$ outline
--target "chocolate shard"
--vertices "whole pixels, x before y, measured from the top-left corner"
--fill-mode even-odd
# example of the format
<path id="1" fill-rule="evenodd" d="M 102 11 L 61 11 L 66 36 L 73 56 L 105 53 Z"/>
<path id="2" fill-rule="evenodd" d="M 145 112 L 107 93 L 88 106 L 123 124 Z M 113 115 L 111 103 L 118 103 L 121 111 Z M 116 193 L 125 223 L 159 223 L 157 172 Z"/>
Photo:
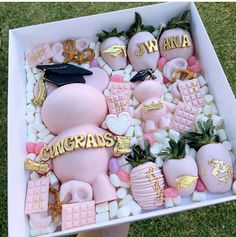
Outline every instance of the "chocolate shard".
<path id="1" fill-rule="evenodd" d="M 137 73 L 134 77 L 132 77 L 130 81 L 132 82 L 143 81 L 148 77 L 150 76 L 153 80 L 154 79 L 156 78 L 153 74 L 151 69 L 147 69 L 149 70 L 142 70 Z"/>

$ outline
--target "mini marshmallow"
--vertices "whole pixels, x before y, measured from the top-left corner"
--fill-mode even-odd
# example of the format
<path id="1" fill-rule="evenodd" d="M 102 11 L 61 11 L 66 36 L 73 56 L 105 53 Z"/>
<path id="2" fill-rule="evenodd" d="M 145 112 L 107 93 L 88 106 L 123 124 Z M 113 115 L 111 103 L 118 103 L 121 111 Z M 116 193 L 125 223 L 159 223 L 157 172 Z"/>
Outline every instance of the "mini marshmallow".
<path id="1" fill-rule="evenodd" d="M 206 122 L 209 118 L 203 114 L 202 113 L 200 114 L 196 117 L 196 122 L 198 122 L 198 121 L 202 123 L 202 122 Z"/>
<path id="2" fill-rule="evenodd" d="M 143 150 L 145 149 L 144 141 L 142 137 L 138 138 L 138 143 L 140 148 Z"/>
<path id="3" fill-rule="evenodd" d="M 129 108 L 129 112 L 131 116 L 132 117 L 134 113 L 135 110 L 133 106 L 130 106 Z"/>
<path id="4" fill-rule="evenodd" d="M 203 108 L 203 114 L 207 116 L 209 116 L 210 115 L 212 111 L 212 107 L 209 105 L 205 105 Z"/>
<path id="5" fill-rule="evenodd" d="M 32 92 L 34 87 L 34 85 L 35 84 L 31 83 L 28 82 L 26 86 L 25 90 L 28 91 Z"/>
<path id="6" fill-rule="evenodd" d="M 173 114 L 169 112 L 168 112 L 166 116 L 169 120 L 172 120 L 173 116 Z"/>
<path id="7" fill-rule="evenodd" d="M 26 107 L 26 114 L 34 114 L 36 110 L 35 108 L 32 104 L 28 104 Z"/>
<path id="8" fill-rule="evenodd" d="M 135 137 L 131 138 L 130 148 L 131 147 L 132 147 L 136 145 L 138 145 L 138 141 L 136 137 Z"/>
<path id="9" fill-rule="evenodd" d="M 173 201 L 174 205 L 178 206 L 181 205 L 181 196 L 179 195 L 175 198 L 173 198 Z"/>
<path id="10" fill-rule="evenodd" d="M 156 143 L 163 143 L 165 137 L 164 137 L 163 133 L 159 132 L 155 132 L 153 135 L 154 139 L 158 142 Z"/>
<path id="11" fill-rule="evenodd" d="M 127 196 L 128 192 L 129 191 L 125 188 L 119 188 L 116 193 L 118 198 L 121 199 L 125 198 Z"/>
<path id="12" fill-rule="evenodd" d="M 118 75 L 123 76 L 124 75 L 124 71 L 122 70 L 116 70 L 118 71 L 114 71 L 113 70 L 112 75 Z"/>
<path id="13" fill-rule="evenodd" d="M 187 144 L 185 144 L 185 153 L 188 154 L 190 150 L 190 146 Z"/>
<path id="14" fill-rule="evenodd" d="M 112 70 L 107 64 L 103 66 L 104 72 L 105 70 L 108 75 L 109 76 L 111 76 L 112 72 Z"/>
<path id="15" fill-rule="evenodd" d="M 170 139 L 168 138 L 164 138 L 163 144 L 162 145 L 162 149 L 165 149 L 170 147 L 169 142 Z"/>
<path id="16" fill-rule="evenodd" d="M 201 202 L 201 201 L 205 201 L 206 199 L 206 193 L 204 192 L 200 192 L 194 191 L 192 197 L 192 201 Z"/>
<path id="17" fill-rule="evenodd" d="M 133 106 L 136 108 L 139 104 L 138 100 L 134 97 L 133 98 Z"/>
<path id="18" fill-rule="evenodd" d="M 129 101 L 129 105 L 132 106 L 133 104 L 133 100 L 131 98 Z"/>
<path id="19" fill-rule="evenodd" d="M 127 205 L 132 199 L 133 201 L 133 198 L 129 193 L 126 197 L 119 202 L 119 207 L 120 207 Z"/>
<path id="20" fill-rule="evenodd" d="M 104 222 L 109 220 L 109 213 L 107 212 L 102 213 L 96 214 L 95 221 L 97 223 L 99 223 Z"/>
<path id="21" fill-rule="evenodd" d="M 162 144 L 159 144 L 155 143 L 151 146 L 150 151 L 151 155 L 155 156 L 154 157 L 158 154 L 159 154 L 162 149 Z"/>
<path id="22" fill-rule="evenodd" d="M 32 159 L 30 160 L 34 160 L 36 157 L 37 156 L 33 153 L 29 153 L 28 155 L 27 153 L 27 158 Z"/>
<path id="23" fill-rule="evenodd" d="M 227 136 L 225 130 L 223 129 L 219 129 L 217 132 L 217 133 L 219 137 L 221 142 L 226 141 L 227 140 Z"/>
<path id="24" fill-rule="evenodd" d="M 232 149 L 232 146 L 230 142 L 229 141 L 225 141 L 221 144 L 229 151 L 233 150 Z"/>
<path id="25" fill-rule="evenodd" d="M 118 162 L 120 166 L 122 166 L 130 163 L 126 160 L 126 156 L 124 155 L 123 155 L 118 158 L 117 159 Z"/>
<path id="26" fill-rule="evenodd" d="M 125 73 L 130 74 L 131 74 L 131 73 L 133 70 L 133 68 L 131 64 L 128 64 L 124 70 Z"/>
<path id="27" fill-rule="evenodd" d="M 170 93 L 166 93 L 164 97 L 165 101 L 170 102 L 172 102 L 173 98 L 173 95 Z"/>
<path id="28" fill-rule="evenodd" d="M 29 134 L 27 140 L 29 142 L 36 142 L 37 138 L 36 134 L 32 133 L 33 134 Z"/>
<path id="29" fill-rule="evenodd" d="M 162 167 L 164 162 L 163 161 L 161 158 L 157 156 L 155 160 L 155 162 L 158 166 L 160 169 Z"/>
<path id="30" fill-rule="evenodd" d="M 55 136 L 52 134 L 51 134 L 47 135 L 47 136 L 43 138 L 43 142 L 47 144 L 49 144 L 52 140 L 52 138 L 53 140 Z"/>
<path id="31" fill-rule="evenodd" d="M 85 64 L 80 64 L 79 66 L 85 69 L 89 69 L 90 68 L 90 64 L 88 63 L 83 63 Z"/>
<path id="32" fill-rule="evenodd" d="M 129 82 L 131 78 L 130 75 L 130 74 L 125 73 L 124 76 L 124 80 L 125 82 Z"/>
<path id="33" fill-rule="evenodd" d="M 234 181 L 232 187 L 232 191 L 235 196 L 236 194 L 236 181 Z"/>
<path id="34" fill-rule="evenodd" d="M 118 205 L 117 201 L 113 201 L 109 203 L 109 208 L 110 218 L 113 218 L 117 216 L 117 214 L 119 207 L 118 209 Z"/>
<path id="35" fill-rule="evenodd" d="M 44 228 L 36 228 L 34 227 L 30 229 L 30 234 L 32 237 L 35 236 L 43 235 L 48 234 L 55 232 L 56 228 L 57 230 L 58 223 L 52 222 L 48 227 Z"/>
<path id="36" fill-rule="evenodd" d="M 41 73 L 41 70 L 35 67 L 33 67 L 32 70 L 33 73 L 36 74 Z"/>
<path id="37" fill-rule="evenodd" d="M 123 182 L 121 181 L 120 183 L 120 187 L 128 189 L 131 187 L 130 183 Z"/>
<path id="38" fill-rule="evenodd" d="M 133 169 L 133 166 L 131 164 L 127 164 L 122 166 L 121 165 L 120 169 L 128 173 Z"/>
<path id="39" fill-rule="evenodd" d="M 39 132 L 42 131 L 43 131 L 47 128 L 43 125 L 45 124 L 40 123 L 42 122 L 36 121 L 35 121 L 32 126 L 33 126 L 34 129 Z"/>
<path id="40" fill-rule="evenodd" d="M 223 118 L 217 115 L 213 115 L 212 118 L 214 126 L 219 127 L 221 127 L 223 124 Z"/>
<path id="41" fill-rule="evenodd" d="M 100 49 L 101 43 L 98 41 L 95 46 L 94 48 L 95 54 L 95 58 L 97 58 L 98 57 L 100 53 Z"/>
<path id="42" fill-rule="evenodd" d="M 134 133 L 134 127 L 132 126 L 130 126 L 127 131 L 125 135 L 125 136 L 132 137 Z"/>
<path id="43" fill-rule="evenodd" d="M 117 217 L 119 218 L 128 217 L 130 215 L 131 211 L 130 207 L 127 205 L 122 207 L 118 210 Z"/>
<path id="44" fill-rule="evenodd" d="M 101 68 L 105 66 L 106 64 L 102 57 L 99 57 L 96 59 L 98 64 Z"/>
<path id="45" fill-rule="evenodd" d="M 51 186 L 55 186 L 58 185 L 59 181 L 57 177 L 56 176 L 53 171 L 51 171 L 46 175 L 49 177 L 49 181 Z"/>
<path id="46" fill-rule="evenodd" d="M 214 99 L 212 95 L 208 94 L 204 96 L 204 101 L 205 99 L 206 104 L 208 104 L 212 103 Z"/>
<path id="47" fill-rule="evenodd" d="M 45 128 L 45 129 L 41 131 L 37 134 L 39 138 L 44 139 L 48 134 L 49 136 L 50 131 L 49 130 Z"/>
<path id="48" fill-rule="evenodd" d="M 134 125 L 141 125 L 141 120 L 140 119 L 132 118 L 131 124 Z"/>
<path id="49" fill-rule="evenodd" d="M 36 132 L 32 125 L 33 124 L 29 124 L 27 127 L 27 133 L 28 135 L 32 133 L 36 134 Z"/>
<path id="50" fill-rule="evenodd" d="M 137 73 L 138 72 L 135 71 L 131 72 L 131 78 L 133 78 Z"/>
<path id="51" fill-rule="evenodd" d="M 100 203 L 96 205 L 96 213 L 103 213 L 108 211 L 109 210 L 108 203 L 109 202 L 103 202 L 105 203 Z"/>
<path id="52" fill-rule="evenodd" d="M 34 84 L 36 81 L 34 74 L 31 72 L 27 72 L 26 76 L 27 78 L 27 82 L 31 84 Z M 41 77 L 41 72 L 40 75 Z"/>
<path id="53" fill-rule="evenodd" d="M 37 81 L 41 78 L 42 74 L 40 73 L 34 75 L 35 77 L 36 82 Z"/>
<path id="54" fill-rule="evenodd" d="M 32 102 L 32 98 L 33 100 L 34 96 L 33 92 L 29 91 L 26 93 L 26 100 L 27 104 L 33 103 Z"/>
<path id="55" fill-rule="evenodd" d="M 140 214 L 142 212 L 142 208 L 133 200 L 132 200 L 128 203 L 128 207 L 129 206 L 131 210 L 131 214 L 134 215 Z"/>
<path id="56" fill-rule="evenodd" d="M 37 113 L 36 111 L 35 116 L 35 121 L 42 123 L 41 113 Z"/>
<path id="57" fill-rule="evenodd" d="M 217 115 L 218 113 L 216 105 L 213 103 L 210 104 L 211 108 L 211 114 L 213 115 Z"/>
<path id="58" fill-rule="evenodd" d="M 106 97 L 111 95 L 110 90 L 109 89 L 105 89 L 104 92 L 104 94 Z"/>
<path id="59" fill-rule="evenodd" d="M 30 175 L 30 180 L 35 180 L 40 178 L 40 176 L 37 172 L 33 171 Z"/>
<path id="60" fill-rule="evenodd" d="M 35 118 L 32 114 L 27 114 L 25 118 L 27 123 L 30 124 L 34 122 Z"/>
<path id="61" fill-rule="evenodd" d="M 202 96 L 204 96 L 208 94 L 209 92 L 209 90 L 207 86 L 202 86 L 204 87 L 200 88 L 200 92 Z"/>
<path id="62" fill-rule="evenodd" d="M 167 196 L 164 200 L 164 204 L 166 208 L 169 208 L 174 206 L 173 199 L 171 198 L 167 198 Z"/>
<path id="63" fill-rule="evenodd" d="M 90 42 L 89 44 L 89 48 L 94 49 L 96 45 L 94 42 Z"/>
<path id="64" fill-rule="evenodd" d="M 110 181 L 114 187 L 120 187 L 120 181 L 119 177 L 115 174 L 111 174 L 109 178 L 110 178 Z"/>
<path id="65" fill-rule="evenodd" d="M 26 63 L 24 67 L 24 68 L 27 73 L 30 73 L 31 71 L 31 69 L 26 59 Z"/>
<path id="66" fill-rule="evenodd" d="M 180 133 L 174 130 L 170 129 L 169 132 L 169 138 L 170 138 L 176 141 L 177 142 L 178 141 L 180 137 Z"/>
<path id="67" fill-rule="evenodd" d="M 197 78 L 200 85 L 202 87 L 208 84 L 207 83 L 207 82 L 203 76 L 198 76 Z"/>
<path id="68" fill-rule="evenodd" d="M 197 154 L 196 150 L 192 148 L 191 147 L 188 153 L 188 155 L 194 158 L 195 159 L 196 158 L 196 154 Z"/>

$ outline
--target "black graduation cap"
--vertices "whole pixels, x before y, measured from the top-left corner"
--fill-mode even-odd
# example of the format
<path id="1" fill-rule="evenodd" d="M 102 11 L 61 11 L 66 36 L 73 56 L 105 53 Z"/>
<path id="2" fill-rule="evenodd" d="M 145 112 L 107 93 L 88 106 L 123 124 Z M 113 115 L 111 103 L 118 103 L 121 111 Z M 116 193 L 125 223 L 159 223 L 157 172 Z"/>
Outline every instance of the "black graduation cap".
<path id="1" fill-rule="evenodd" d="M 90 75 L 92 75 L 92 72 L 86 69 L 70 64 L 54 64 L 50 65 L 37 65 L 36 67 L 41 70 L 44 71 L 44 80 L 54 84 L 57 86 L 62 86 L 67 84 L 76 83 L 82 83 L 84 84 L 86 82 L 83 76 Z"/>
<path id="2" fill-rule="evenodd" d="M 132 82 L 143 81 L 148 77 L 150 76 L 153 80 L 154 79 L 156 78 L 153 74 L 152 70 L 150 69 L 146 70 L 142 70 L 137 73 L 134 77 L 132 77 L 130 81 Z"/>

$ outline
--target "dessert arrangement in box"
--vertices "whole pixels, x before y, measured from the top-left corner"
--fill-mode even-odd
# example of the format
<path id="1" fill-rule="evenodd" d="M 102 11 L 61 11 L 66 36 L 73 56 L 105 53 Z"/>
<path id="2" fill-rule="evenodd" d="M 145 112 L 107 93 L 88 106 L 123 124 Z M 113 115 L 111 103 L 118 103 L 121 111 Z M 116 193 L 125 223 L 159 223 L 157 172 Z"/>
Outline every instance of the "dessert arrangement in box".
<path id="1" fill-rule="evenodd" d="M 206 200 L 207 192 L 214 193 L 236 192 L 236 170 L 234 166 L 235 159 L 224 128 L 223 118 L 219 115 L 213 98 L 208 89 L 207 82 L 202 74 L 202 68 L 194 54 L 194 44 L 191 35 L 189 12 L 185 12 L 172 18 L 166 25 L 156 27 L 143 25 L 141 16 L 136 12 L 134 22 L 127 32 L 119 32 L 115 29 L 98 33 L 96 42 L 83 38 L 46 43 L 25 53 L 26 63 L 25 69 L 27 78 L 26 91 L 26 118 L 28 133 L 26 148 L 27 155 L 24 166 L 30 172 L 25 202 L 25 212 L 28 216 L 31 229 L 31 235 L 34 236 L 140 214 L 144 211 L 150 211 L 159 208 L 172 208 L 181 205 L 181 198 L 190 197 L 193 203 Z"/>

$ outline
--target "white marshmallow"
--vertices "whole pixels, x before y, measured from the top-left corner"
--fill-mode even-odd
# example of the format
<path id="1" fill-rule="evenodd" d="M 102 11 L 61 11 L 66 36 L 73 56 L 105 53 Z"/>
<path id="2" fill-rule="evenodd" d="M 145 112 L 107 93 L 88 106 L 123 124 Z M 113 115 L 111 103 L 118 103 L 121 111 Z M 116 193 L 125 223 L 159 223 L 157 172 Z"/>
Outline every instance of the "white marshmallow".
<path id="1" fill-rule="evenodd" d="M 131 164 L 127 164 L 125 165 L 120 167 L 120 169 L 128 173 L 133 169 L 133 166 Z"/>
<path id="2" fill-rule="evenodd" d="M 56 228 L 57 230 L 58 223 L 52 222 L 48 227 L 44 228 L 31 228 L 30 230 L 30 234 L 32 237 L 35 236 L 43 235 L 48 234 L 55 232 Z"/>
<path id="3" fill-rule="evenodd" d="M 34 122 L 35 118 L 32 114 L 27 114 L 25 117 L 27 123 L 30 124 Z"/>
<path id="4" fill-rule="evenodd" d="M 190 146 L 187 144 L 185 144 L 185 153 L 188 154 L 190 150 Z"/>
<path id="5" fill-rule="evenodd" d="M 35 67 L 33 67 L 32 70 L 33 73 L 36 74 L 41 73 L 41 70 Z"/>
<path id="6" fill-rule="evenodd" d="M 168 92 L 168 90 L 167 86 L 163 84 L 162 86 L 164 94 Z M 172 99 L 173 101 L 173 97 L 172 95 Z"/>
<path id="7" fill-rule="evenodd" d="M 34 87 L 34 84 L 32 83 L 27 83 L 25 90 L 28 91 L 32 92 Z"/>
<path id="8" fill-rule="evenodd" d="M 131 187 L 130 183 L 126 183 L 121 181 L 120 183 L 120 187 L 125 188 L 127 189 Z"/>
<path id="9" fill-rule="evenodd" d="M 122 70 L 116 70 L 118 71 L 114 71 L 113 70 L 112 75 L 116 75 L 123 76 L 124 75 L 124 71 Z"/>
<path id="10" fill-rule="evenodd" d="M 96 45 L 94 42 L 90 42 L 89 44 L 89 48 L 94 49 Z"/>
<path id="11" fill-rule="evenodd" d="M 47 135 L 47 136 L 43 138 L 43 142 L 47 144 L 49 144 L 52 140 L 52 138 L 53 140 L 55 136 L 52 134 L 51 134 Z"/>
<path id="12" fill-rule="evenodd" d="M 136 137 L 135 137 L 131 138 L 130 148 L 131 147 L 132 147 L 136 145 L 138 145 L 138 141 Z"/>
<path id="13" fill-rule="evenodd" d="M 159 132 L 155 132 L 153 135 L 154 139 L 158 142 L 156 143 L 163 143 L 165 137 L 164 137 L 163 133 Z"/>
<path id="14" fill-rule="evenodd" d="M 230 154 L 233 165 L 235 163 L 236 159 L 236 158 L 232 151 L 229 152 Z"/>
<path id="15" fill-rule="evenodd" d="M 134 97 L 133 98 L 133 106 L 136 108 L 139 104 L 138 100 Z"/>
<path id="16" fill-rule="evenodd" d="M 126 197 L 119 202 L 119 207 L 120 207 L 127 205 L 132 199 L 133 201 L 133 198 L 129 193 Z"/>
<path id="17" fill-rule="evenodd" d="M 89 69 L 90 68 L 90 64 L 88 63 L 83 63 L 85 64 L 80 64 L 79 66 L 85 69 Z"/>
<path id="18" fill-rule="evenodd" d="M 103 92 L 106 97 L 111 95 L 110 90 L 109 89 L 105 89 L 104 92 Z"/>
<path id="19" fill-rule="evenodd" d="M 37 172 L 33 171 L 30 175 L 30 180 L 35 180 L 40 178 L 40 176 Z"/>
<path id="20" fill-rule="evenodd" d="M 236 181 L 234 181 L 232 187 L 232 191 L 235 196 L 236 194 Z"/>
<path id="21" fill-rule="evenodd" d="M 136 71 L 132 71 L 131 74 L 131 79 L 138 73 Z"/>
<path id="22" fill-rule="evenodd" d="M 26 114 L 32 114 L 33 115 L 34 114 L 36 110 L 34 106 L 32 104 L 28 104 L 26 107 Z"/>
<path id="23" fill-rule="evenodd" d="M 109 202 L 105 202 L 103 203 L 97 204 L 95 210 L 96 208 L 96 213 L 103 213 L 108 211 L 109 210 L 108 203 Z"/>
<path id="24" fill-rule="evenodd" d="M 109 203 L 109 208 L 110 218 L 113 218 L 117 216 L 117 214 L 119 207 L 118 209 L 118 205 L 117 201 L 113 201 Z"/>
<path id="25" fill-rule="evenodd" d="M 170 139 L 168 138 L 164 138 L 163 144 L 161 145 L 163 145 L 162 149 L 165 149 L 170 147 L 169 142 Z"/>
<path id="26" fill-rule="evenodd" d="M 173 201 L 174 205 L 178 206 L 181 205 L 181 196 L 179 195 L 175 198 L 173 198 Z"/>
<path id="27" fill-rule="evenodd" d="M 27 158 L 32 159 L 30 160 L 34 160 L 36 158 L 36 154 L 32 153 L 28 153 L 30 154 L 27 154 Z"/>
<path id="28" fill-rule="evenodd" d="M 126 205 L 126 206 L 121 207 L 118 211 L 117 216 L 119 218 L 128 217 L 130 215 L 131 211 L 130 207 Z"/>
<path id="29" fill-rule="evenodd" d="M 99 223 L 104 222 L 109 220 L 109 213 L 107 212 L 102 213 L 96 214 L 96 218 L 94 219 L 96 219 L 96 223 Z"/>
<path id="30" fill-rule="evenodd" d="M 203 111 L 204 115 L 209 116 L 210 115 L 212 111 L 212 107 L 210 105 L 206 105 L 203 107 Z"/>
<path id="31" fill-rule="evenodd" d="M 27 129 L 27 133 L 28 135 L 32 133 L 36 134 L 36 132 L 32 125 L 34 124 L 28 124 Z"/>
<path id="32" fill-rule="evenodd" d="M 174 206 L 173 199 L 171 198 L 167 198 L 167 196 L 164 200 L 164 204 L 166 208 L 169 208 Z"/>
<path id="33" fill-rule="evenodd" d="M 27 82 L 31 84 L 37 83 L 36 82 L 36 80 L 34 74 L 31 72 L 27 72 L 26 76 L 27 78 Z M 40 75 L 41 77 L 41 72 Z"/>
<path id="34" fill-rule="evenodd" d="M 26 63 L 24 67 L 24 68 L 27 73 L 31 73 L 30 72 L 32 73 L 31 69 L 26 59 Z"/>
<path id="35" fill-rule="evenodd" d="M 39 131 L 37 132 L 44 131 L 46 128 L 43 123 L 39 122 L 40 121 L 35 121 L 32 126 L 33 126 L 34 130 Z"/>
<path id="36" fill-rule="evenodd" d="M 35 121 L 42 123 L 41 113 L 37 113 L 36 111 L 35 116 Z"/>
<path id="37" fill-rule="evenodd" d="M 207 86 L 202 86 L 204 87 L 200 88 L 200 92 L 202 96 L 204 96 L 208 94 L 209 92 L 209 90 Z"/>
<path id="38" fill-rule="evenodd" d="M 232 149 L 232 146 L 230 142 L 229 141 L 225 141 L 221 144 L 229 151 L 233 150 Z"/>
<path id="39" fill-rule="evenodd" d="M 26 98 L 27 104 L 33 103 L 32 102 L 32 98 L 33 100 L 34 96 L 33 92 L 29 91 L 28 90 L 26 94 Z"/>
<path id="40" fill-rule="evenodd" d="M 177 142 L 178 141 L 180 137 L 180 133 L 174 130 L 170 129 L 169 132 L 168 136 L 169 134 L 169 138 L 170 138 L 176 141 Z"/>
<path id="41" fill-rule="evenodd" d="M 119 188 L 116 193 L 118 198 L 121 199 L 125 198 L 127 196 L 128 192 L 129 191 L 125 188 Z"/>
<path id="42" fill-rule="evenodd" d="M 200 85 L 202 87 L 208 84 L 207 83 L 207 82 L 203 76 L 198 76 L 197 78 Z"/>
<path id="43" fill-rule="evenodd" d="M 141 125 L 141 120 L 140 119 L 132 118 L 131 124 L 134 125 Z"/>
<path id="44" fill-rule="evenodd" d="M 215 104 L 213 103 L 210 104 L 211 108 L 211 114 L 214 115 L 218 114 L 217 108 Z"/>
<path id="45" fill-rule="evenodd" d="M 131 78 L 130 75 L 130 74 L 125 73 L 124 76 L 124 80 L 125 82 L 129 82 Z"/>
<path id="46" fill-rule="evenodd" d="M 213 115 L 212 118 L 214 126 L 219 127 L 221 127 L 223 124 L 223 118 L 217 115 Z"/>
<path id="47" fill-rule="evenodd" d="M 128 204 L 129 208 L 130 206 L 131 213 L 132 215 L 136 215 L 141 213 L 142 212 L 142 208 L 133 200 L 131 200 Z"/>
<path id="48" fill-rule="evenodd" d="M 95 54 L 95 58 L 97 58 L 98 57 L 100 53 L 100 49 L 101 43 L 98 41 L 95 46 L 94 50 Z"/>
<path id="49" fill-rule="evenodd" d="M 164 162 L 163 161 L 158 155 L 155 160 L 155 162 L 158 166 L 160 169 L 162 167 Z"/>
<path id="50" fill-rule="evenodd" d="M 111 76 L 112 72 L 112 70 L 107 64 L 103 66 L 104 72 L 105 70 L 108 75 L 109 76 Z"/>
<path id="51" fill-rule="evenodd" d="M 42 141 L 46 136 L 50 134 L 50 131 L 49 130 L 45 128 L 45 129 L 41 131 L 37 134 L 40 139 L 41 137 Z"/>
<path id="52" fill-rule="evenodd" d="M 138 138 L 138 143 L 141 149 L 144 150 L 145 148 L 144 141 L 142 137 Z"/>
<path id="53" fill-rule="evenodd" d="M 117 159 L 118 162 L 120 166 L 122 166 L 130 163 L 126 160 L 126 156 L 124 155 L 123 155 L 118 158 Z"/>
<path id="54" fill-rule="evenodd" d="M 34 75 L 35 77 L 36 82 L 37 81 L 41 78 L 42 74 L 40 73 Z"/>
<path id="55" fill-rule="evenodd" d="M 130 74 L 131 74 L 131 73 L 133 70 L 133 68 L 131 64 L 128 64 L 124 70 L 125 73 Z"/>
<path id="56" fill-rule="evenodd" d="M 227 141 L 227 136 L 225 130 L 223 129 L 219 129 L 217 132 L 217 133 L 219 137 L 221 142 L 225 141 L 226 139 Z"/>
<path id="57" fill-rule="evenodd" d="M 131 106 L 130 105 L 129 110 L 130 115 L 132 118 L 135 110 L 133 106 Z"/>
<path id="58" fill-rule="evenodd" d="M 133 100 L 131 98 L 129 101 L 129 105 L 132 106 L 133 104 Z"/>
<path id="59" fill-rule="evenodd" d="M 159 154 L 162 149 L 162 144 L 159 144 L 155 143 L 151 146 L 150 151 L 151 155 L 155 156 L 154 157 L 158 154 Z"/>
<path id="60" fill-rule="evenodd" d="M 96 59 L 98 64 L 101 68 L 105 66 L 106 64 L 102 57 L 99 57 Z"/>
<path id="61" fill-rule="evenodd" d="M 191 147 L 188 153 L 188 155 L 194 158 L 195 159 L 196 158 L 196 154 L 197 154 L 196 150 L 192 148 Z"/>
<path id="62" fill-rule="evenodd" d="M 129 137 L 132 137 L 134 133 L 134 127 L 132 126 L 130 126 L 127 131 L 125 135 Z"/>
<path id="63" fill-rule="evenodd" d="M 199 201 L 205 201 L 206 199 L 206 193 L 204 192 L 200 192 L 194 191 L 192 197 L 192 201 L 194 201 L 199 202 L 197 201 L 201 202 Z"/>
<path id="64" fill-rule="evenodd" d="M 173 116 L 173 114 L 169 112 L 170 113 L 167 113 L 166 117 L 170 120 L 172 120 Z"/>
<path id="65" fill-rule="evenodd" d="M 33 134 L 29 134 L 27 140 L 29 142 L 36 142 L 37 141 L 37 137 L 36 134 L 32 133 Z"/>
<path id="66" fill-rule="evenodd" d="M 49 177 L 50 181 L 50 185 L 53 186 L 58 185 L 59 181 L 57 177 L 56 176 L 53 171 L 51 171 L 46 175 Z"/>
<path id="67" fill-rule="evenodd" d="M 165 101 L 170 102 L 172 102 L 173 98 L 173 95 L 170 93 L 166 93 L 164 97 Z"/>
<path id="68" fill-rule="evenodd" d="M 110 178 L 110 181 L 114 187 L 120 187 L 120 181 L 119 177 L 115 174 L 111 174 L 109 178 Z"/>
<path id="69" fill-rule="evenodd" d="M 209 94 L 208 94 L 204 96 L 204 101 L 205 99 L 206 104 L 209 104 L 213 102 L 214 100 L 213 96 Z"/>

